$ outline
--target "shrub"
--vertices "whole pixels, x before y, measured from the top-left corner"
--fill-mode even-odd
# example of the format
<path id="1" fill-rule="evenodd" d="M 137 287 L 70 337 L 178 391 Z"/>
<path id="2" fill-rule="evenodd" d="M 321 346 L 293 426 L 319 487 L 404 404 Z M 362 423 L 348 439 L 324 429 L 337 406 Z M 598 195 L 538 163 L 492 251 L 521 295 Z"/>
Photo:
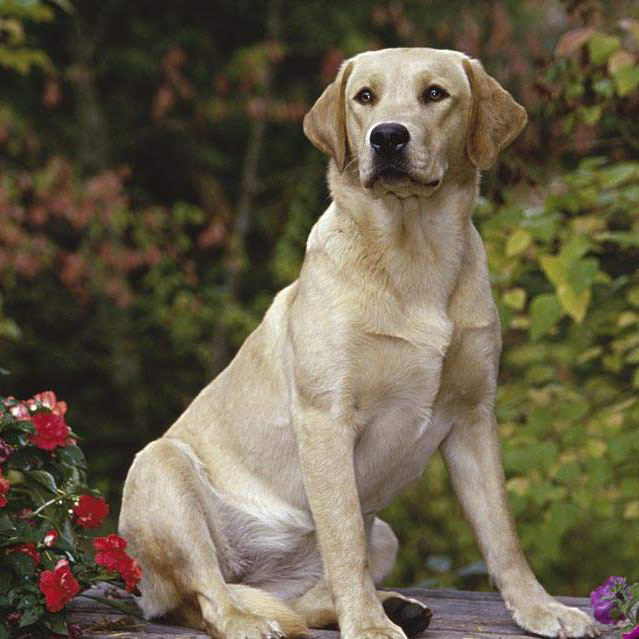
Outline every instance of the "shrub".
<path id="1" fill-rule="evenodd" d="M 65 422 L 66 404 L 57 400 L 54 392 L 46 391 L 25 402 L 9 397 L 0 397 L 0 637 L 49 637 L 53 634 L 78 636 L 78 629 L 67 623 L 65 607 L 80 591 L 102 580 L 123 584 L 131 592 L 141 578 L 140 564 L 125 552 L 127 541 L 114 534 L 91 539 L 87 532 L 100 526 L 110 510 L 104 499 L 94 495 L 87 485 L 87 469 L 85 457 L 77 444 L 77 436 Z"/>

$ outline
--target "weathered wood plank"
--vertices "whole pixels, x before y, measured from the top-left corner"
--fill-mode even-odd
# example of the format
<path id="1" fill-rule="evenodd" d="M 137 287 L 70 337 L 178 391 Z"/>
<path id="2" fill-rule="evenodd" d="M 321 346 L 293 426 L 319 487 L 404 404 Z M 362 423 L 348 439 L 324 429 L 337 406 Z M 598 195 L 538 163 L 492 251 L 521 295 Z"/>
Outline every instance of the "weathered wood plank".
<path id="1" fill-rule="evenodd" d="M 498 593 L 456 591 L 448 590 L 427 590 L 410 588 L 398 591 L 424 602 L 433 610 L 434 615 L 429 628 L 419 636 L 423 639 L 525 639 L 531 635 L 525 633 L 514 624 Z M 120 590 L 100 586 L 79 597 L 73 602 L 71 620 L 81 626 L 86 639 L 133 639 L 137 637 L 145 639 L 203 639 L 208 635 L 191 629 L 146 621 L 141 618 L 133 597 Z M 120 604 L 126 605 L 131 615 L 89 598 L 95 595 L 109 598 Z M 561 602 L 589 611 L 589 602 L 586 598 L 558 597 Z M 314 632 L 316 639 L 339 639 L 339 632 L 322 630 Z M 602 639 L 615 639 L 618 633 L 602 627 Z"/>

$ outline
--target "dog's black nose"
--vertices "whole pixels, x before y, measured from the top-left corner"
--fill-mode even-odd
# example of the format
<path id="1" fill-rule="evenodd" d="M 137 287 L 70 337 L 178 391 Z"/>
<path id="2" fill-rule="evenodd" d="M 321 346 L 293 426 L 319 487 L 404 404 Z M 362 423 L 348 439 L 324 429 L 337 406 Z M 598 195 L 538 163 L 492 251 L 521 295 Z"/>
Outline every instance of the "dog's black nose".
<path id="1" fill-rule="evenodd" d="M 389 157 L 398 153 L 403 149 L 410 139 L 410 135 L 408 130 L 404 125 L 397 123 L 383 123 L 374 127 L 370 134 L 370 143 L 376 154 Z"/>

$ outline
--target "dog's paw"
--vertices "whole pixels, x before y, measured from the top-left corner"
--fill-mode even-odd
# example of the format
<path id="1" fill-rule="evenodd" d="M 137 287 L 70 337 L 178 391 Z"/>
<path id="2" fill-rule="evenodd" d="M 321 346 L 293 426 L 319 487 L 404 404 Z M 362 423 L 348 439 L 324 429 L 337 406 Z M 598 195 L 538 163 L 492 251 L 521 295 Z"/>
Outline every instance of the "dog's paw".
<path id="1" fill-rule="evenodd" d="M 390 622 L 386 624 L 377 626 L 366 626 L 359 628 L 352 632 L 344 633 L 343 635 L 344 639 L 406 639 L 406 636 L 402 630 L 402 629 Z"/>
<path id="2" fill-rule="evenodd" d="M 599 636 L 599 632 L 593 620 L 584 612 L 576 608 L 564 605 L 549 597 L 540 601 L 533 599 L 529 602 L 512 608 L 511 610 L 514 621 L 523 629 L 538 635 L 560 639 L 577 638 L 591 638 Z"/>
<path id="3" fill-rule="evenodd" d="M 208 629 L 211 636 L 219 636 L 220 634 L 226 639 L 285 639 L 286 635 L 282 631 L 278 623 L 263 617 L 239 610 L 235 610 L 233 613 L 226 616 L 221 624 L 220 632 L 216 632 L 217 629 Z"/>
<path id="4" fill-rule="evenodd" d="M 408 638 L 414 637 L 427 628 L 430 622 L 432 615 L 432 611 L 424 604 L 416 600 L 404 597 L 398 594 L 394 594 L 383 601 L 383 607 L 386 614 L 392 622 L 401 627 Z"/>

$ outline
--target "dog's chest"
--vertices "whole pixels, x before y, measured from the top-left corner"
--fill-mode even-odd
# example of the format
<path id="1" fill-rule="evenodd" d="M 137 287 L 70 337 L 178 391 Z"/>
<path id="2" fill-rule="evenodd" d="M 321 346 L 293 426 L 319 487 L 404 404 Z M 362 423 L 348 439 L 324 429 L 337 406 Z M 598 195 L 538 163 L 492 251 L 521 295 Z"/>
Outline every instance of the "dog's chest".
<path id="1" fill-rule="evenodd" d="M 371 310 L 358 327 L 353 342 L 351 386 L 358 419 L 368 421 L 389 410 L 396 410 L 413 412 L 426 410 L 432 405 L 439 388 L 443 361 L 451 341 L 453 332 L 453 325 L 444 310 L 434 306 L 420 307 L 415 305 L 401 310 L 397 309 L 386 312 L 378 306 Z"/>
<path id="2" fill-rule="evenodd" d="M 432 417 L 432 408 L 439 391 L 444 358 L 452 335 L 452 325 L 443 314 L 428 313 L 421 315 L 422 322 L 395 323 L 393 334 L 369 333 L 361 340 L 358 359 L 360 367 L 356 379 L 354 410 L 355 419 L 360 429 L 360 436 L 356 449 L 355 460 L 360 495 L 364 508 L 373 511 L 388 503 L 405 485 L 419 476 L 433 451 L 437 448 L 445 434 L 444 427 L 434 423 Z"/>

